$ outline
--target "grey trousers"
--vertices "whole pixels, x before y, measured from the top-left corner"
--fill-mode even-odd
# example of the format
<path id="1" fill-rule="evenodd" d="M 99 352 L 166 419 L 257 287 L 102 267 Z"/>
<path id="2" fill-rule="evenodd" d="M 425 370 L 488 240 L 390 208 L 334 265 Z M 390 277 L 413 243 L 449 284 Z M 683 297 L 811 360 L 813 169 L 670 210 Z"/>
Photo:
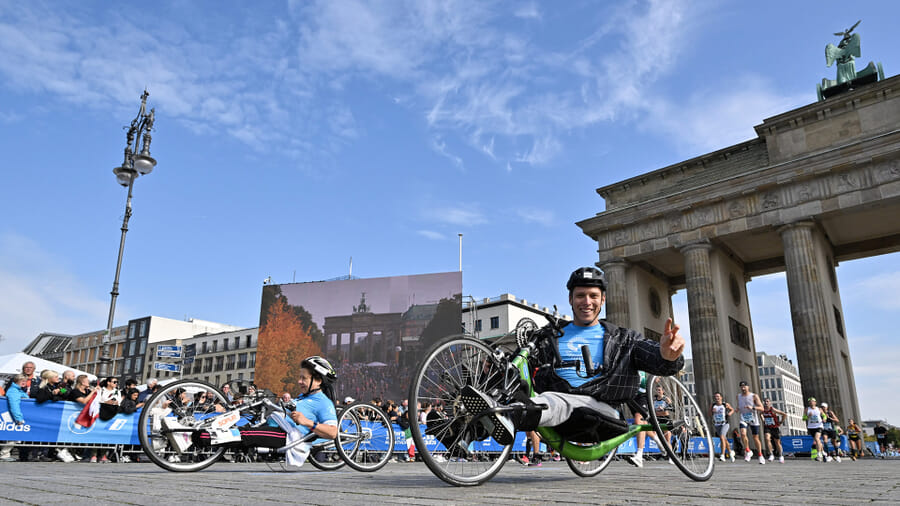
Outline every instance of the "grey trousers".
<path id="1" fill-rule="evenodd" d="M 597 411 L 616 419 L 620 418 L 619 413 L 609 405 L 589 396 L 551 392 L 545 392 L 530 398 L 534 403 L 547 405 L 549 408 L 542 410 L 539 426 L 548 427 L 554 427 L 564 422 L 570 418 L 575 408 L 584 407 Z"/>

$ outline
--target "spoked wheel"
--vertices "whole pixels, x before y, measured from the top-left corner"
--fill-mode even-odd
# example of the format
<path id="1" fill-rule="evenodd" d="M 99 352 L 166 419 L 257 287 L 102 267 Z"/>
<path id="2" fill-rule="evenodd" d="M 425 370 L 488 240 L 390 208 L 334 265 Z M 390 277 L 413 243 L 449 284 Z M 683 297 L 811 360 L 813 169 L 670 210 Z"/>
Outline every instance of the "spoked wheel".
<path id="1" fill-rule="evenodd" d="M 336 449 L 342 460 L 355 470 L 366 472 L 372 472 L 382 468 L 391 459 L 395 440 L 391 422 L 384 412 L 371 404 L 358 402 L 351 405 L 345 409 L 340 419 Z"/>
<path id="2" fill-rule="evenodd" d="M 456 486 L 474 486 L 488 481 L 501 469 L 508 459 L 512 445 L 501 446 L 489 438 L 489 433 L 483 426 L 484 419 L 474 420 L 475 413 L 468 412 L 461 401 L 461 392 L 465 386 L 471 386 L 484 393 L 492 391 L 505 373 L 494 358 L 490 347 L 478 340 L 462 336 L 450 336 L 436 343 L 427 354 L 414 375 L 410 391 L 409 408 L 426 403 L 443 406 L 443 416 L 429 421 L 427 428 L 412 421 L 410 429 L 420 455 L 430 470 L 443 481 Z"/>
<path id="3" fill-rule="evenodd" d="M 584 462 L 566 458 L 566 461 L 571 470 L 577 475 L 583 477 L 592 477 L 597 475 L 607 468 L 612 461 L 613 461 L 617 451 L 616 447 L 603 457 L 597 460 Z"/>
<path id="4" fill-rule="evenodd" d="M 314 444 L 310 450 L 310 454 L 307 460 L 310 464 L 320 470 L 327 471 L 336 470 L 344 466 L 345 462 L 338 453 L 336 447 L 335 440 L 323 440 Z M 339 409 L 337 412 L 340 428 L 340 422 L 343 418 L 343 411 Z"/>
<path id="5" fill-rule="evenodd" d="M 192 436 L 197 433 L 205 420 L 218 414 L 216 406 L 226 408 L 230 405 L 223 393 L 213 385 L 199 380 L 182 380 L 165 385 L 146 402 L 141 411 L 138 428 L 138 434 L 142 449 L 151 461 L 166 470 L 176 472 L 191 472 L 201 470 L 216 462 L 225 452 L 224 446 L 211 446 L 199 447 L 195 445 Z M 201 396 L 204 392 L 211 402 L 201 402 Z"/>
<path id="6" fill-rule="evenodd" d="M 711 430 L 701 408 L 686 387 L 674 377 L 663 377 L 653 376 L 648 386 L 647 392 L 651 423 L 663 444 L 666 453 L 687 476 L 696 481 L 706 481 L 711 477 L 713 470 L 714 456 Z"/>

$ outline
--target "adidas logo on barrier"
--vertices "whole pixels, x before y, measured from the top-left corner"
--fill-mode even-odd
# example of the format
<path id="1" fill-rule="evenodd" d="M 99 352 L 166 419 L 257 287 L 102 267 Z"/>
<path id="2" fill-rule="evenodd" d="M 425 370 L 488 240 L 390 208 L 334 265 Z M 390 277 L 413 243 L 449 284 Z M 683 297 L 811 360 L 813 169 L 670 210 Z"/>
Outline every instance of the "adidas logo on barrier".
<path id="1" fill-rule="evenodd" d="M 0 431 L 28 432 L 29 432 L 31 428 L 30 425 L 25 424 L 21 425 L 17 425 L 10 414 L 7 412 L 3 412 L 0 416 Z"/>

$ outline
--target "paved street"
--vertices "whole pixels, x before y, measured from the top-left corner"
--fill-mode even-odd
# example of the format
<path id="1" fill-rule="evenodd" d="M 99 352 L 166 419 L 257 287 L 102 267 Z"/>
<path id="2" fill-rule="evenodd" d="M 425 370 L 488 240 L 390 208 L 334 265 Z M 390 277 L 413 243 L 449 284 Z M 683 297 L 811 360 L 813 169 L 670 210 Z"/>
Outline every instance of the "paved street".
<path id="1" fill-rule="evenodd" d="M 492 481 L 479 487 L 459 488 L 448 486 L 432 475 L 422 463 L 392 463 L 376 473 L 361 473 L 346 469 L 324 473 L 307 466 L 295 473 L 273 472 L 264 464 L 217 464 L 202 472 L 183 474 L 169 473 L 149 463 L 112 464 L 0 463 L 4 484 L 0 504 L 72 505 L 141 504 L 231 504 L 235 505 L 291 503 L 300 504 L 518 504 L 539 503 L 620 504 L 636 502 L 651 504 L 809 504 L 815 496 L 829 504 L 877 503 L 900 504 L 900 460 L 870 460 L 819 465 L 806 459 L 779 464 L 718 463 L 711 481 L 700 483 L 690 481 L 671 464 L 650 462 L 640 471 L 620 460 L 595 478 L 578 478 L 563 461 L 527 468 L 510 461 Z"/>

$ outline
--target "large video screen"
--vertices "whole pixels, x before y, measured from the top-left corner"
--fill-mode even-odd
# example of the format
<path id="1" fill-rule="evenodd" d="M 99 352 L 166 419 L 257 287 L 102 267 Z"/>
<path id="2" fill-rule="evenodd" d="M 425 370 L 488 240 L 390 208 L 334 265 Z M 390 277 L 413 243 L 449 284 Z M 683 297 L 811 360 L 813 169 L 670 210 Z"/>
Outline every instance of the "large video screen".
<path id="1" fill-rule="evenodd" d="M 432 344 L 445 336 L 462 333 L 461 312 L 462 277 L 460 272 L 441 273 L 364 279 L 349 279 L 264 286 L 262 292 L 255 383 L 276 393 L 289 392 L 294 395 L 299 394 L 296 382 L 301 361 L 312 354 L 326 357 L 338 371 L 338 379 L 334 387 L 337 401 L 349 397 L 368 401 L 376 397 L 397 402 L 407 397 L 410 377 L 419 361 Z"/>

